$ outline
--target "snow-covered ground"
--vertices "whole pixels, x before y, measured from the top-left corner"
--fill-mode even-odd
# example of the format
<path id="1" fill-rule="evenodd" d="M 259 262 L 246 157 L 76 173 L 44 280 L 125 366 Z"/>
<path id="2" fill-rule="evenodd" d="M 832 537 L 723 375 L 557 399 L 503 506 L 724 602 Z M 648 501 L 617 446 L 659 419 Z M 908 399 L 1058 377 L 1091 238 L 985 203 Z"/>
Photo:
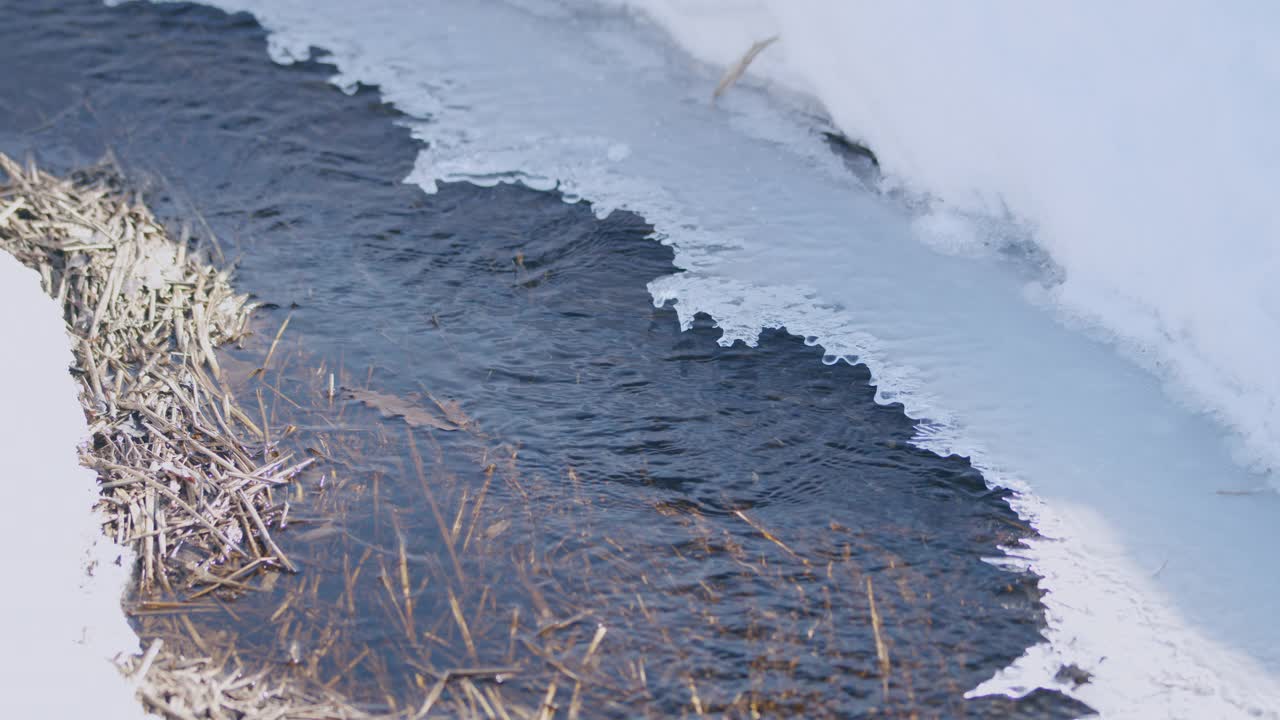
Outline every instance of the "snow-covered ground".
<path id="1" fill-rule="evenodd" d="M 991 241 L 990 219 L 1021 221 L 1064 272 L 1048 295 L 1061 311 L 1108 335 L 1169 381 L 1172 390 L 1230 427 L 1239 440 L 1237 459 L 1262 471 L 1280 469 L 1280 277 L 1280 207 L 1273 192 L 1280 175 L 1280 45 L 1274 41 L 1280 6 L 1272 2 L 1192 0 L 1094 2 L 995 0 L 920 3 L 860 0 L 602 0 L 638 10 L 657 22 L 694 56 L 719 66 L 731 65 L 756 40 L 779 38 L 753 65 L 753 72 L 817 97 L 843 132 L 874 149 L 891 184 L 933 197 L 935 213 L 921 221 L 922 234 L 956 252 Z"/>
<path id="2" fill-rule="evenodd" d="M 68 370 L 74 359 L 57 304 L 41 291 L 38 275 L 0 250 L 0 410 L 0 546 L 8 556 L 0 602 L 0 635 L 6 646 L 0 654 L 0 716 L 7 718 L 93 718 L 97 720 L 132 720 L 146 717 L 131 685 L 111 661 L 121 653 L 137 653 L 138 640 L 124 617 L 120 601 L 132 568 L 131 555 L 102 536 L 100 516 L 92 510 L 99 495 L 94 472 L 80 466 L 76 447 L 89 436 L 74 381 Z"/>

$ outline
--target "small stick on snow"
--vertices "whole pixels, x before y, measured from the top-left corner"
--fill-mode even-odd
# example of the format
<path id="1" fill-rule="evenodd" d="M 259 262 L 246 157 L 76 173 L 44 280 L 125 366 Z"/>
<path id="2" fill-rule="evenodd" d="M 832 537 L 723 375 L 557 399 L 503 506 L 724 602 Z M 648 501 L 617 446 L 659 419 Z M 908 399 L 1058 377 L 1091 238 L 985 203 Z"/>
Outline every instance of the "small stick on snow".
<path id="1" fill-rule="evenodd" d="M 718 98 L 738 81 L 757 56 L 764 50 L 779 39 L 778 34 L 754 43 L 747 51 L 724 75 L 713 93 L 711 104 L 714 105 Z"/>

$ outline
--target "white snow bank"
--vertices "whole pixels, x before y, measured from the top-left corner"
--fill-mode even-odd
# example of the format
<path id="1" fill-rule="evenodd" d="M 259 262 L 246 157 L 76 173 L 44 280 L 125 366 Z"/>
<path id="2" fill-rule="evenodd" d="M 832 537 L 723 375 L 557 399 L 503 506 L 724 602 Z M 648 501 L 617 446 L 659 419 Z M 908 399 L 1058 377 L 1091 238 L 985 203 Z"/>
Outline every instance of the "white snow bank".
<path id="1" fill-rule="evenodd" d="M 1238 459 L 1261 471 L 1280 470 L 1280 230 L 1280 134 L 1280 44 L 1275 42 L 1280 6 L 1272 2 L 1194 0 L 1098 2 L 991 0 L 922 3 L 873 0 L 605 0 L 644 10 L 698 58 L 722 66 L 732 64 L 753 42 L 777 34 L 781 39 L 754 64 L 753 71 L 817 96 L 843 131 L 874 149 L 890 181 L 936 198 L 938 211 L 1016 218 L 1033 224 L 1035 239 L 1065 271 L 1065 282 L 1051 291 L 1060 308 L 1117 339 L 1196 406 L 1212 413 L 1242 439 Z"/>
<path id="2" fill-rule="evenodd" d="M 111 661 L 120 654 L 138 652 L 138 642 L 119 605 L 132 567 L 131 555 L 102 536 L 100 515 L 92 510 L 99 493 L 94 473 L 78 464 L 77 447 L 88 435 L 74 380 L 67 371 L 73 357 L 58 305 L 41 291 L 37 275 L 0 250 L 0 458 L 0 477 L 5 499 L 0 505 L 0 547 L 6 552 L 4 589 L 0 596 L 0 635 L 6 646 L 0 654 L 0 716 L 8 718 L 93 718 L 97 720 L 123 720 L 147 717 L 132 687 Z"/>

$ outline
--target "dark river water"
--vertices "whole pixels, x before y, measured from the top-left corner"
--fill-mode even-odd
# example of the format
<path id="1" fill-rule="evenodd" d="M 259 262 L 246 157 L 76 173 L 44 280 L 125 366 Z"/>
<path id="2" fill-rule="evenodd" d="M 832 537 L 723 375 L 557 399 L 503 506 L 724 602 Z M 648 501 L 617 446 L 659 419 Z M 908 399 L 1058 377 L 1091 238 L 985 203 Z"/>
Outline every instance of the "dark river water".
<path id="1" fill-rule="evenodd" d="M 965 700 L 962 695 L 1039 641 L 1043 618 L 1035 579 L 982 561 L 1030 533 L 965 458 L 937 456 L 910 446 L 914 423 L 896 406 L 877 406 L 865 367 L 822 363 L 820 350 L 780 331 L 767 332 L 757 348 L 720 347 L 710 318 L 681 333 L 673 309 L 653 307 L 645 283 L 673 271 L 671 251 L 651 239 L 644 219 L 621 211 L 597 220 L 588 206 L 514 186 L 445 185 L 435 196 L 403 183 L 418 148 L 372 87 L 346 95 L 326 82 L 332 70 L 321 61 L 282 67 L 268 61 L 263 30 L 250 18 L 193 6 L 0 0 L 0 149 L 61 171 L 113 152 L 158 211 L 236 268 L 237 286 L 264 303 L 255 340 L 226 354 L 228 367 L 253 367 L 286 317 L 289 325 L 266 376 L 242 383 L 272 424 L 299 428 L 287 442 L 320 460 L 292 492 L 291 524 L 276 536 L 302 572 L 254 577 L 255 593 L 205 596 L 188 617 L 202 652 L 233 650 L 249 666 L 263 665 L 336 689 L 373 711 L 417 709 L 446 669 L 488 669 L 446 685 L 437 705 L 443 713 L 494 716 L 497 704 L 529 710 L 545 700 L 582 717 L 692 716 L 769 717 L 1071 717 L 1086 710 L 1058 693 Z M 182 642 L 173 619 L 137 615 L 139 633 Z"/>

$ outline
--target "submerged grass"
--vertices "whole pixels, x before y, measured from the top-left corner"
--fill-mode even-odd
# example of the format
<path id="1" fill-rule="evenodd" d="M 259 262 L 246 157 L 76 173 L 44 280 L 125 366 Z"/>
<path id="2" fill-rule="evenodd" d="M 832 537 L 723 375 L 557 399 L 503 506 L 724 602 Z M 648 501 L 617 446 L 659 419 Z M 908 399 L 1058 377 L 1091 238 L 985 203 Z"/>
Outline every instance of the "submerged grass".
<path id="1" fill-rule="evenodd" d="M 271 426 L 288 421 L 310 429 L 292 436 L 300 450 L 322 460 L 299 475 L 290 540 L 305 545 L 304 565 L 327 569 L 328 577 L 281 576 L 268 593 L 253 594 L 236 611 L 265 617 L 271 639 L 249 639 L 240 651 L 261 660 L 287 655 L 287 671 L 300 681 L 338 690 L 365 709 L 401 717 L 566 718 L 599 717 L 954 717 L 966 686 L 949 675 L 965 658 L 940 649 L 931 621 L 932 594 L 950 592 L 947 579 L 926 576 L 863 532 L 834 523 L 785 533 L 764 523 L 755 511 L 726 499 L 720 509 L 667 499 L 640 510 L 643 529 L 619 522 L 619 507 L 570 465 L 557 477 L 528 472 L 518 447 L 485 430 L 455 403 L 424 392 L 398 397 L 379 387 L 374 371 L 330 366 L 310 355 L 296 341 L 274 343 L 278 366 L 254 379 L 265 384 Z M 917 694 L 918 675 L 945 677 L 956 706 L 928 707 Z M 745 653 L 723 652 L 724 642 L 743 645 Z M 230 599 L 240 591 L 221 587 L 216 593 Z M 707 564 L 720 568 L 714 573 L 690 572 Z M 896 531 L 889 524 L 876 530 L 884 538 Z M 263 348 L 240 350 L 255 358 Z M 330 377 L 338 390 L 330 401 Z"/>

